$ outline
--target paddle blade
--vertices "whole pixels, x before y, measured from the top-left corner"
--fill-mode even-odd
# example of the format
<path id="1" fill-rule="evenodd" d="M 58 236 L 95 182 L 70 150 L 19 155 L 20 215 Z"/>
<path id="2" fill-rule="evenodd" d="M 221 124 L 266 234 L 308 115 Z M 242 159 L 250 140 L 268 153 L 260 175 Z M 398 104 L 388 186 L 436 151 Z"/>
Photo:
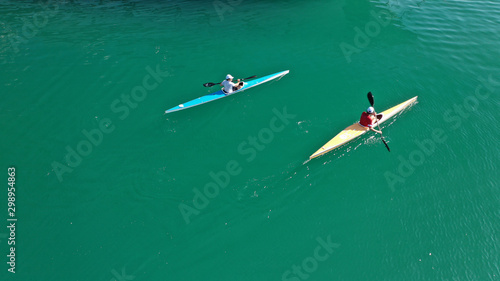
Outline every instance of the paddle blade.
<path id="1" fill-rule="evenodd" d="M 370 92 L 368 92 L 367 96 L 370 103 L 373 108 L 374 105 L 374 97 L 372 93 Z"/>
<path id="2" fill-rule="evenodd" d="M 387 143 L 383 137 L 381 137 L 382 140 L 388 151 L 390 152 L 390 149 Z"/>
<path id="3" fill-rule="evenodd" d="M 202 85 L 205 87 L 211 87 L 216 85 L 219 83 L 206 83 Z"/>

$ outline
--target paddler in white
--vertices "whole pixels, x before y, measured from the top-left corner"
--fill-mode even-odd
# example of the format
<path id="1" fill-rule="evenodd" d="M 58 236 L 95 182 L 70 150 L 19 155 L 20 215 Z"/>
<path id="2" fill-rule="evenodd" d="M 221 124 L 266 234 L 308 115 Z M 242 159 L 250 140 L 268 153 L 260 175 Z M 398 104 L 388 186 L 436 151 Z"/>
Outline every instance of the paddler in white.
<path id="1" fill-rule="evenodd" d="M 224 87 L 223 90 L 224 91 L 226 95 L 231 93 L 234 91 L 241 89 L 243 86 L 244 85 L 243 82 L 240 82 L 240 79 L 237 80 L 238 84 L 233 83 L 232 81 L 234 77 L 229 74 L 226 76 L 226 80 L 225 80 L 219 84 Z"/>

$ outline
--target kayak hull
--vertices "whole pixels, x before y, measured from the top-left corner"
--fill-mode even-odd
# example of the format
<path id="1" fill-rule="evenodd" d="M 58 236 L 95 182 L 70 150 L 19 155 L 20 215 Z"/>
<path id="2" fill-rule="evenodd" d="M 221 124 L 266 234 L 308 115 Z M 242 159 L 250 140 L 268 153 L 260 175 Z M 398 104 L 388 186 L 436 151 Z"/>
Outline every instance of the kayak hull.
<path id="1" fill-rule="evenodd" d="M 370 129 L 363 126 L 358 123 L 356 123 L 346 128 L 334 137 L 308 158 L 312 159 L 322 155 L 349 142 L 366 133 Z M 382 112 L 383 116 L 378 123 L 381 124 L 412 104 L 417 100 L 418 96 L 417 96 L 386 110 Z"/>
<path id="2" fill-rule="evenodd" d="M 269 75 L 256 79 L 246 82 L 244 82 L 244 86 L 239 90 L 233 92 L 229 94 L 225 94 L 222 90 L 220 90 L 211 94 L 206 95 L 171 108 L 165 111 L 165 113 L 169 113 L 182 110 L 203 104 L 216 100 L 238 93 L 248 89 L 270 81 L 276 79 L 280 78 L 289 73 L 289 70 L 284 71 Z"/>

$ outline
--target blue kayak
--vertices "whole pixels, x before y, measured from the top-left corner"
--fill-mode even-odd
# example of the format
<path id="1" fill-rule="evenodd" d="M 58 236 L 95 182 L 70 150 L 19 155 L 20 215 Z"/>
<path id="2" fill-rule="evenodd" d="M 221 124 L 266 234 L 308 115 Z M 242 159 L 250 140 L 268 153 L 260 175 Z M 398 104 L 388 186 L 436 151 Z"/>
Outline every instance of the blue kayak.
<path id="1" fill-rule="evenodd" d="M 233 92 L 229 94 L 225 94 L 222 89 L 216 92 L 198 98 L 179 105 L 170 109 L 166 110 L 165 113 L 169 113 L 189 108 L 206 103 L 231 95 L 241 92 L 245 90 L 264 83 L 275 79 L 280 78 L 289 73 L 289 70 L 284 71 L 273 74 L 259 78 L 246 82 L 244 82 L 244 86 L 239 90 Z"/>

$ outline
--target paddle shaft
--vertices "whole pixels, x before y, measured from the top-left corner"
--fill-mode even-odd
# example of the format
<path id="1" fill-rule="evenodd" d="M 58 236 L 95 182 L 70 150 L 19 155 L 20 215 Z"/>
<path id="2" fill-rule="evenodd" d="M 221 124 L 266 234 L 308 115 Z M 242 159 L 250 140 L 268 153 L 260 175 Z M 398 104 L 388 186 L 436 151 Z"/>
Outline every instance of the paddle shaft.
<path id="1" fill-rule="evenodd" d="M 210 87 L 221 84 L 219 83 L 212 83 L 211 82 L 203 84 L 203 86 L 208 87 Z M 251 79 L 256 77 L 256 75 L 253 75 L 253 76 L 241 79 L 239 80 L 241 81 L 248 80 L 246 79 Z"/>
<path id="2" fill-rule="evenodd" d="M 390 149 L 382 134 L 382 132 L 379 125 L 378 119 L 378 117 L 376 123 L 378 128 L 381 133 L 380 132 L 381 139 L 389 152 L 390 152 Z M 374 98 L 372 93 L 370 91 L 367 96 L 370 103 L 373 108 L 374 106 Z"/>

